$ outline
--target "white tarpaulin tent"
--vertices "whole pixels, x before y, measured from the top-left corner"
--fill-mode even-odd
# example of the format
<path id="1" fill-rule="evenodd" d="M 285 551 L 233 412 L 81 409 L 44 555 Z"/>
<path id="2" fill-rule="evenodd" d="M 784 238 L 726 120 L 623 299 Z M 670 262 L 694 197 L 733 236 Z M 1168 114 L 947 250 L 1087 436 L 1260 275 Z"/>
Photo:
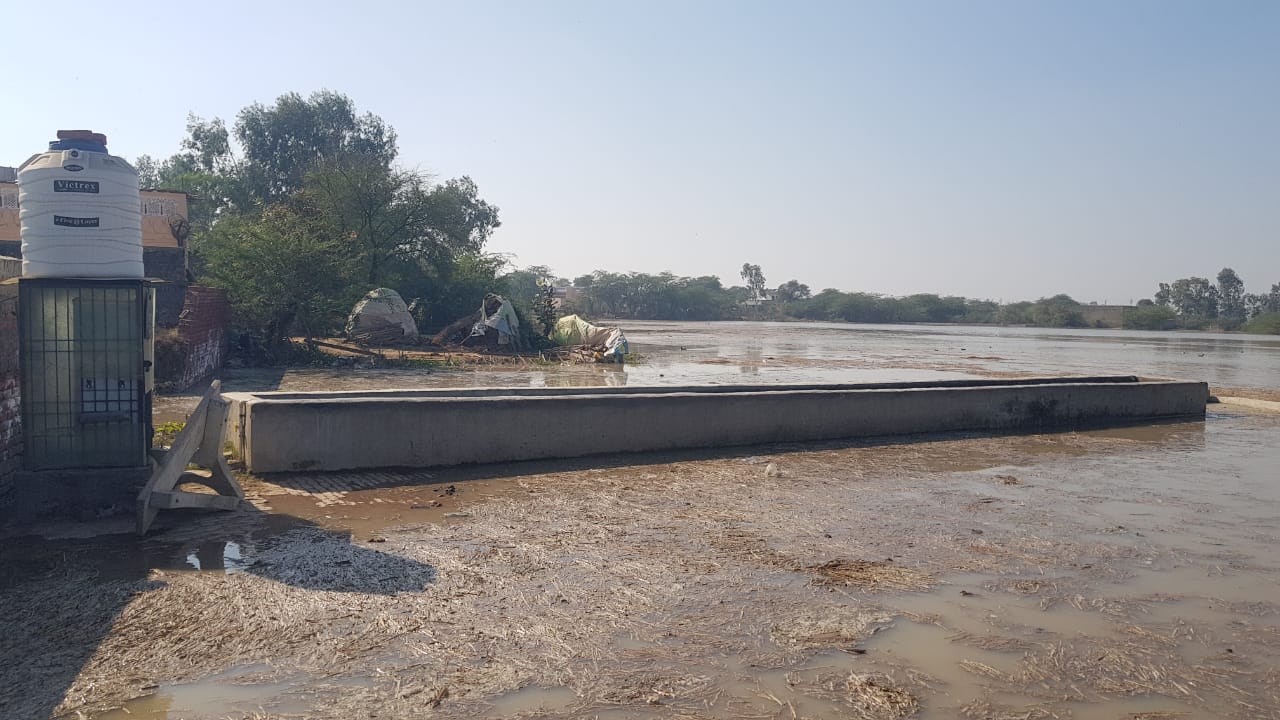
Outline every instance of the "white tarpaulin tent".
<path id="1" fill-rule="evenodd" d="M 575 315 L 569 315 L 558 320 L 552 338 L 558 345 L 571 346 L 584 346 L 593 352 L 597 360 L 620 361 L 630 351 L 624 332 L 618 327 L 598 327 Z"/>
<path id="2" fill-rule="evenodd" d="M 497 344 L 519 346 L 519 320 L 514 308 L 508 300 L 494 293 L 488 293 L 483 300 L 479 312 L 480 319 L 473 327 L 471 337 L 487 337 L 487 331 L 491 329 L 497 332 Z"/>
<path id="3" fill-rule="evenodd" d="M 348 319 L 345 330 L 348 339 L 365 344 L 411 344 L 417 342 L 419 335 L 416 323 L 402 298 L 394 289 L 378 288 L 365 295 L 354 307 Z"/>

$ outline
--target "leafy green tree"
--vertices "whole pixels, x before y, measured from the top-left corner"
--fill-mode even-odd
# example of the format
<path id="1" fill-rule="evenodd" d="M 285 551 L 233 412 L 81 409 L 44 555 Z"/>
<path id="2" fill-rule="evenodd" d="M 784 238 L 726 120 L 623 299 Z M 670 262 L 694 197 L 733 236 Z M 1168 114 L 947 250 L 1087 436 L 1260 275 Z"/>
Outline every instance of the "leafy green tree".
<path id="1" fill-rule="evenodd" d="M 396 132 L 379 117 L 370 113 L 357 116 L 353 100 L 339 93 L 322 89 L 305 98 L 293 92 L 280 96 L 271 107 L 255 103 L 241 110 L 233 131 L 243 150 L 246 163 L 245 177 L 265 204 L 280 200 L 302 187 L 305 176 L 317 162 L 352 155 L 365 155 L 388 169 L 398 153 Z"/>
<path id="2" fill-rule="evenodd" d="M 1020 301 L 1002 305 L 996 316 L 996 322 L 1003 325 L 1019 325 L 1032 324 L 1029 313 L 1032 305 L 1030 301 Z"/>
<path id="3" fill-rule="evenodd" d="M 270 349 L 280 349 L 290 334 L 297 332 L 309 337 L 326 332 L 334 326 L 360 293 L 347 282 L 343 272 L 344 249 L 341 240 L 334 237 L 321 212 L 307 195 L 297 195 L 289 202 L 271 206 L 258 217 L 232 218 L 217 224 L 206 245 L 206 281 L 226 289 L 232 304 L 236 323 L 242 333 L 256 337 Z"/>
<path id="4" fill-rule="evenodd" d="M 1031 305 L 1027 312 L 1027 317 L 1031 324 L 1043 327 L 1080 327 L 1084 325 L 1082 313 L 1080 311 L 1080 304 L 1066 294 L 1060 294 L 1049 298 L 1042 298 Z"/>
<path id="5" fill-rule="evenodd" d="M 1244 284 L 1232 268 L 1224 268 L 1217 274 L 1218 316 L 1224 326 L 1230 329 L 1237 327 L 1244 322 L 1246 316 L 1244 298 Z"/>
<path id="6" fill-rule="evenodd" d="M 536 306 L 542 284 L 556 285 L 556 280 L 553 271 L 545 265 L 533 265 L 522 269 L 513 270 L 499 278 L 500 289 L 505 298 L 511 301 L 525 311 L 536 314 Z"/>
<path id="7" fill-rule="evenodd" d="M 336 236 L 349 243 L 349 254 L 362 270 L 357 276 L 370 286 L 384 284 L 394 260 L 434 260 L 457 251 L 470 251 L 471 247 L 457 248 L 446 245 L 448 236 L 436 230 L 436 205 L 432 200 L 427 178 L 419 172 L 386 167 L 378 159 L 363 155 L 351 155 L 319 162 L 305 177 L 306 191 Z"/>
<path id="8" fill-rule="evenodd" d="M 1205 278 L 1192 277 L 1177 280 L 1170 286 L 1169 301 L 1174 310 L 1185 320 L 1199 321 L 1215 319 L 1218 315 L 1218 289 Z"/>
<path id="9" fill-rule="evenodd" d="M 965 312 L 960 321 L 965 323 L 976 324 L 986 324 L 995 323 L 1000 307 L 998 303 L 988 300 L 976 300 L 970 299 L 965 301 Z"/>
<path id="10" fill-rule="evenodd" d="M 1122 326 L 1127 329 L 1156 330 L 1167 330 L 1176 326 L 1176 316 L 1173 310 L 1166 306 L 1157 305 L 1148 300 L 1146 305 L 1140 304 L 1133 308 L 1126 308 L 1122 313 Z"/>
<path id="11" fill-rule="evenodd" d="M 765 292 L 766 282 L 760 266 L 748 263 L 744 263 L 740 272 L 740 275 L 751 291 L 754 298 L 759 299 L 763 299 L 767 296 Z"/>
<path id="12" fill-rule="evenodd" d="M 437 247 L 448 248 L 456 252 L 480 252 L 495 230 L 500 227 L 499 208 L 488 203 L 479 197 L 477 185 L 469 176 L 461 176 L 447 181 L 432 188 L 427 198 L 431 214 L 430 233 Z"/>
<path id="13" fill-rule="evenodd" d="M 463 254 L 441 260 L 429 266 L 422 266 L 424 283 L 421 287 L 411 286 L 405 292 L 421 299 L 424 306 L 424 316 L 421 321 L 423 328 L 437 330 L 478 309 L 485 294 L 500 286 L 498 278 L 508 263 L 508 257 L 498 254 Z"/>
<path id="14" fill-rule="evenodd" d="M 808 299 L 812 295 L 808 285 L 800 283 L 796 280 L 792 279 L 783 284 L 778 287 L 775 293 L 775 299 L 780 302 L 786 303 L 798 300 Z"/>

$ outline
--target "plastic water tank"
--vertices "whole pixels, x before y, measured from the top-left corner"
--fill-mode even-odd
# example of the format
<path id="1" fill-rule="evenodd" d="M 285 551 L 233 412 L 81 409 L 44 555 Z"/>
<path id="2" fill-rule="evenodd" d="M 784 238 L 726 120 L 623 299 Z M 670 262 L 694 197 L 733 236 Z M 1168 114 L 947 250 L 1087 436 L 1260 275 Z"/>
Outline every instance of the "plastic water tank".
<path id="1" fill-rule="evenodd" d="M 48 152 L 35 155 L 20 166 L 17 173 L 24 277 L 143 278 L 144 274 L 140 201 L 137 171 L 124 160 L 107 153 L 105 136 L 89 131 L 58 131 L 58 140 L 50 143 Z"/>

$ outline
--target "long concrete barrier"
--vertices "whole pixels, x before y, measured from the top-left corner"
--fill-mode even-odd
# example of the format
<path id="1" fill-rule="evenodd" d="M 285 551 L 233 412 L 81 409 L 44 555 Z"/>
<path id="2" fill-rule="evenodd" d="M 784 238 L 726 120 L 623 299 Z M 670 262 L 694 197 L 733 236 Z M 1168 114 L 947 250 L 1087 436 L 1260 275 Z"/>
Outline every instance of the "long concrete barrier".
<path id="1" fill-rule="evenodd" d="M 386 467 L 426 467 L 651 451 L 959 431 L 1022 432 L 1067 430 L 1181 418 L 1203 418 L 1209 390 L 1204 382 L 1140 381 L 1132 376 L 844 385 L 599 388 L 501 388 L 340 392 L 225 393 L 232 406 L 229 438 L 249 470 L 256 473 Z"/>

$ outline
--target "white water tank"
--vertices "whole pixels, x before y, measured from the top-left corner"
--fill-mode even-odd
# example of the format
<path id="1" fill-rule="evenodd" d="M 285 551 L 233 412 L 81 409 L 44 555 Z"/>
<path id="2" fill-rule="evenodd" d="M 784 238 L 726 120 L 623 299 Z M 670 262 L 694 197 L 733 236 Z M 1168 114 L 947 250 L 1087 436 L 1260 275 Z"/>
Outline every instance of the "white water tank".
<path id="1" fill-rule="evenodd" d="M 140 278 L 144 276 L 140 199 L 137 171 L 123 159 L 108 155 L 105 136 L 89 131 L 58 131 L 58 140 L 50 143 L 48 152 L 35 155 L 18 168 L 23 277 Z"/>

